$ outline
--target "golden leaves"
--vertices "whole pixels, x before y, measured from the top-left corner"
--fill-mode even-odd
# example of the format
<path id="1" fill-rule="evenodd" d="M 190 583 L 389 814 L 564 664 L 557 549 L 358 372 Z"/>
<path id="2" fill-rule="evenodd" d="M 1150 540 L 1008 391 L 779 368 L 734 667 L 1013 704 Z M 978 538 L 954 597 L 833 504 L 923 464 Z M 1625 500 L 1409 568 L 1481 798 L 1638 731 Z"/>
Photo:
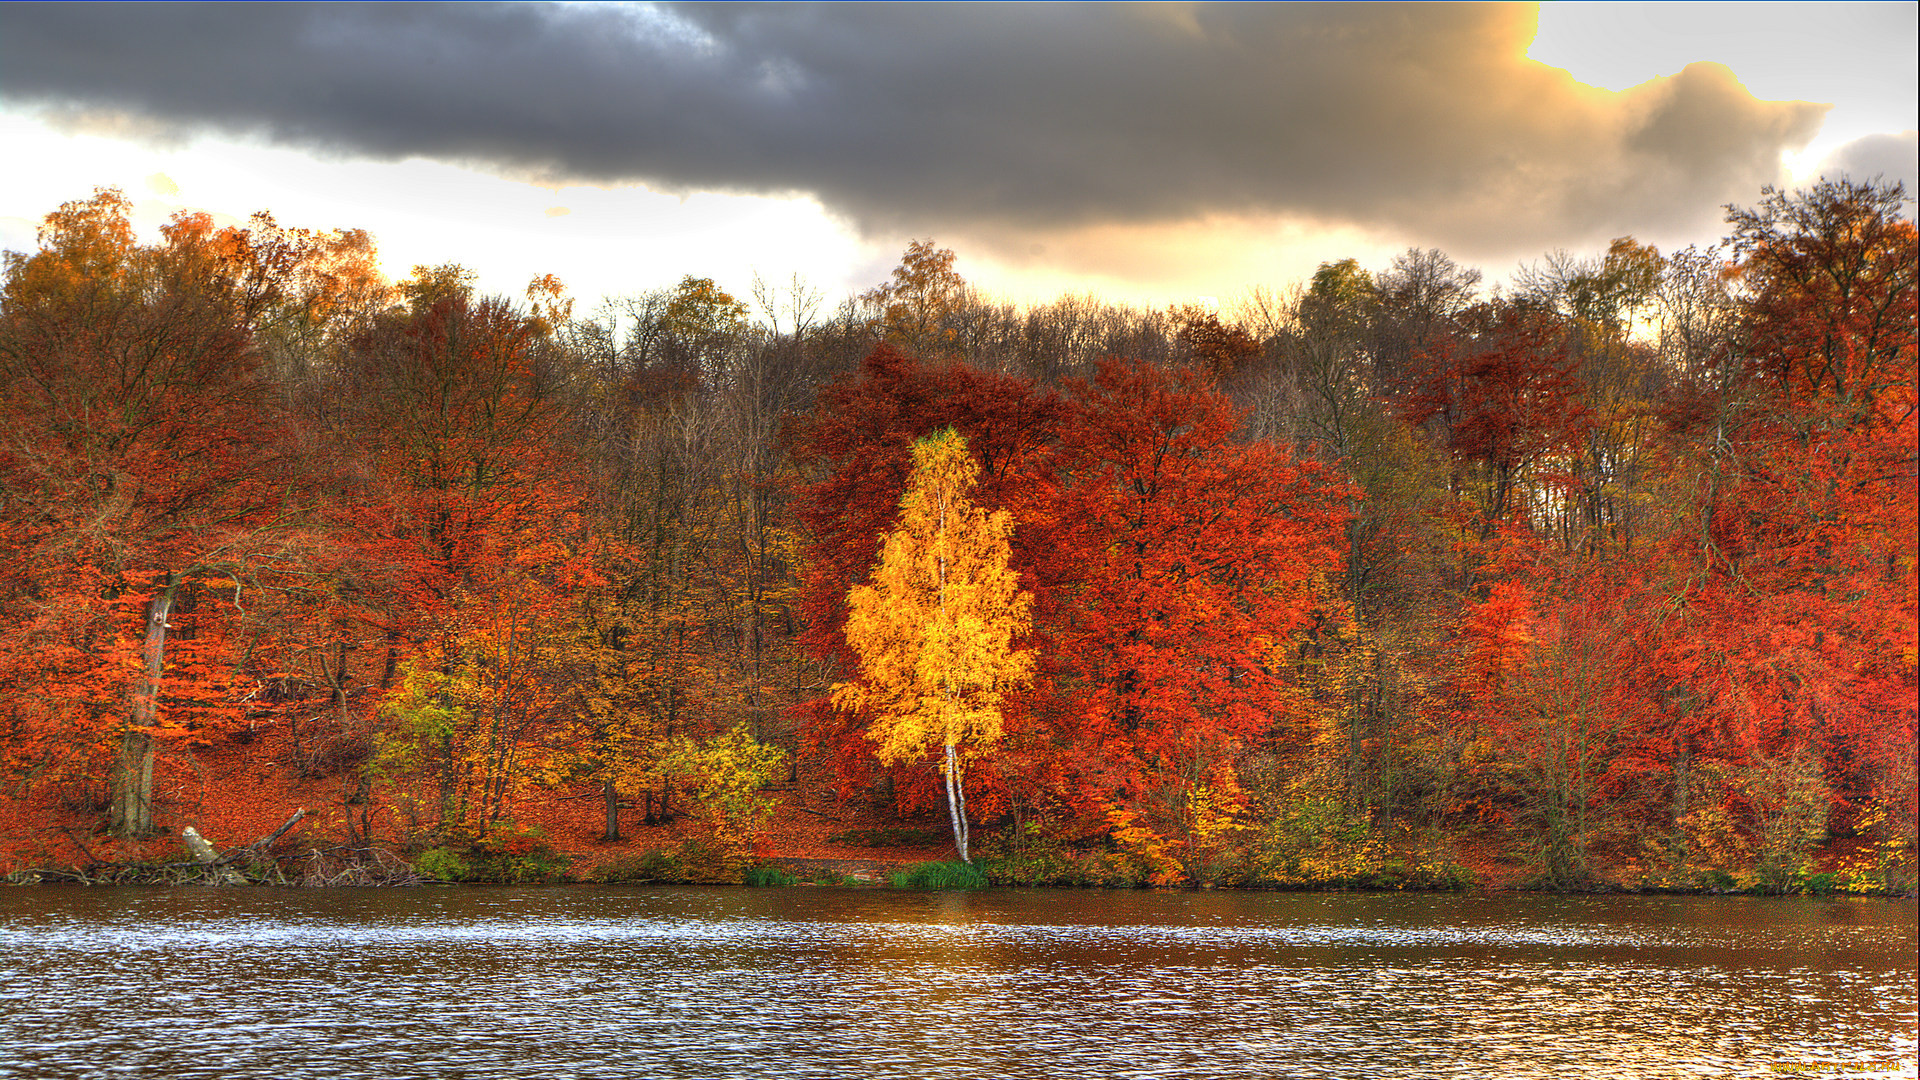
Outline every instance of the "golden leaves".
<path id="1" fill-rule="evenodd" d="M 1000 739 L 1003 693 L 1030 678 L 1032 652 L 1011 647 L 1030 628 L 1032 596 L 1018 590 L 1017 576 L 1008 566 L 1011 517 L 1004 511 L 989 513 L 969 500 L 980 474 L 961 437 L 950 429 L 919 440 L 914 447 L 914 473 L 902 500 L 899 526 L 885 538 L 872 584 L 853 589 L 846 634 L 862 662 L 862 679 L 835 687 L 834 703 L 842 709 L 876 714 L 868 735 L 878 743 L 880 760 L 897 763 L 922 754 L 929 745 L 989 747 Z"/>

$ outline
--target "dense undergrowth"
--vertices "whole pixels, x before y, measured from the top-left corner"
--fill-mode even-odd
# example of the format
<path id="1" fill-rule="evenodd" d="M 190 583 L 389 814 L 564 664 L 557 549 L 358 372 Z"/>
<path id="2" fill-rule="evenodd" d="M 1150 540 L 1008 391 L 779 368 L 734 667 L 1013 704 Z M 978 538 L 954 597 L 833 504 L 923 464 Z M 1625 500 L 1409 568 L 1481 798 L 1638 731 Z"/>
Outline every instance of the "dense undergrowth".
<path id="1" fill-rule="evenodd" d="M 1108 840 L 1077 844 L 1008 841 L 1015 828 L 988 837 L 975 861 L 886 862 L 887 848 L 872 846 L 870 859 L 803 862 L 749 855 L 696 837 L 643 853 L 596 860 L 560 852 L 536 828 L 504 828 L 471 843 L 433 845 L 406 855 L 383 847 L 293 847 L 277 852 L 235 847 L 213 863 L 198 861 L 183 849 L 173 858 L 22 868 L 0 878 L 6 884 L 275 886 L 405 886 L 435 883 L 530 885 L 741 885 L 758 888 L 833 886 L 942 890 L 1006 887 L 1248 889 L 1294 891 L 1457 891 L 1489 888 L 1555 892 L 1657 893 L 1690 895 L 1911 896 L 1915 889 L 1910 857 L 1899 845 L 1862 846 L 1817 871 L 1813 860 L 1783 874 L 1687 867 L 1648 871 L 1629 863 L 1596 870 L 1574 883 L 1519 868 L 1509 879 L 1497 881 L 1455 860 L 1439 838 L 1408 837 L 1396 845 L 1372 839 L 1351 845 L 1327 843 L 1308 850 L 1224 859 L 1177 878 Z M 891 826 L 836 835 L 897 836 L 920 842 L 936 832 Z M 850 862 L 892 870 L 848 872 Z"/>

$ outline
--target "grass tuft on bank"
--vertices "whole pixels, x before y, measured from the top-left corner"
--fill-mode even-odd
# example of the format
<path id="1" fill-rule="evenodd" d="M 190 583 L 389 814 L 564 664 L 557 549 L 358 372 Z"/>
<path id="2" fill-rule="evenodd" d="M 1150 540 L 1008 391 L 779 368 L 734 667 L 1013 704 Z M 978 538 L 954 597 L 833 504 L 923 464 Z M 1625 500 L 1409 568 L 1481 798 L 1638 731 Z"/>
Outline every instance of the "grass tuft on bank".
<path id="1" fill-rule="evenodd" d="M 891 875 L 891 883 L 895 888 L 933 890 L 975 890 L 987 888 L 990 883 L 988 876 L 982 869 L 969 863 L 957 862 L 925 862 L 917 863 Z"/>

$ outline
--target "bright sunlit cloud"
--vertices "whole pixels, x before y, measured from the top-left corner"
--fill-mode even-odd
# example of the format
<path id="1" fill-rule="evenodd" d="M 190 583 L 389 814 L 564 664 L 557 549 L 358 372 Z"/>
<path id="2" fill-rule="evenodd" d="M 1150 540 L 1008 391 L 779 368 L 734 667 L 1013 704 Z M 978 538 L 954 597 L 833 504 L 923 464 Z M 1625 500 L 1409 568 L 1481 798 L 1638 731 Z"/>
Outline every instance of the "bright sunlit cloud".
<path id="1" fill-rule="evenodd" d="M 1566 70 L 1582 81 L 1618 92 L 1702 60 L 1728 65 L 1753 95 L 1764 100 L 1803 100 L 1831 105 L 1818 134 L 1804 147 L 1785 156 L 1795 182 L 1811 181 L 1845 145 L 1868 136 L 1909 132 L 1920 126 L 1920 4 L 1773 3 L 1735 8 L 1723 3 L 1625 3 L 1561 0 L 1541 5 L 1540 28 L 1528 56 Z M 1905 178 L 1912 192 L 1913 157 L 1907 155 Z"/>
<path id="2" fill-rule="evenodd" d="M 458 262 L 473 269 L 487 292 L 518 296 L 532 276 L 555 272 L 582 301 L 671 285 L 685 274 L 713 277 L 745 296 L 754 273 L 779 281 L 795 273 L 842 290 L 866 283 L 847 279 L 848 267 L 889 260 L 892 253 L 874 252 L 809 199 L 696 194 L 684 197 L 655 193 L 637 185 L 540 187 L 445 163 L 322 159 L 307 153 L 203 136 L 186 145 L 170 146 L 58 129 L 19 109 L 0 109 L 0 139 L 19 159 L 58 162 L 58 167 L 0 173 L 0 247 L 31 250 L 41 214 L 101 186 L 118 186 L 133 199 L 136 228 L 150 238 L 175 211 L 207 209 L 223 224 L 238 223 L 256 210 L 268 210 L 283 224 L 314 228 L 366 228 L 378 241 L 382 269 L 392 278 L 404 277 L 413 265 Z"/>

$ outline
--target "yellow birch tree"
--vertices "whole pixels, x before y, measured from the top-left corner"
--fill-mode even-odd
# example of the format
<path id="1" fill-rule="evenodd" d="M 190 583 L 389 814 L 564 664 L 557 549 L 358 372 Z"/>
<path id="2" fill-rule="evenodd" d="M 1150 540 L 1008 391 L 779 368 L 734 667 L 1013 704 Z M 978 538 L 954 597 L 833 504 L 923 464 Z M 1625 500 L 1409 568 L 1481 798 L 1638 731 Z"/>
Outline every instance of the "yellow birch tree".
<path id="1" fill-rule="evenodd" d="M 1005 510 L 988 513 L 970 500 L 981 472 L 962 436 L 948 429 L 918 440 L 913 447 L 914 470 L 900 504 L 899 524 L 884 540 L 871 583 L 852 590 L 846 637 L 862 662 L 859 679 L 835 686 L 833 702 L 840 708 L 872 716 L 868 732 L 883 763 L 894 764 L 919 758 L 931 744 L 945 747 L 942 765 L 956 847 L 962 861 L 970 861 L 962 774 L 966 760 L 990 749 L 1001 738 L 1003 693 L 1031 678 L 1032 650 L 1013 648 L 1013 642 L 1030 631 L 1032 596 L 1017 589 L 1017 575 L 1008 566 L 1012 519 Z"/>

